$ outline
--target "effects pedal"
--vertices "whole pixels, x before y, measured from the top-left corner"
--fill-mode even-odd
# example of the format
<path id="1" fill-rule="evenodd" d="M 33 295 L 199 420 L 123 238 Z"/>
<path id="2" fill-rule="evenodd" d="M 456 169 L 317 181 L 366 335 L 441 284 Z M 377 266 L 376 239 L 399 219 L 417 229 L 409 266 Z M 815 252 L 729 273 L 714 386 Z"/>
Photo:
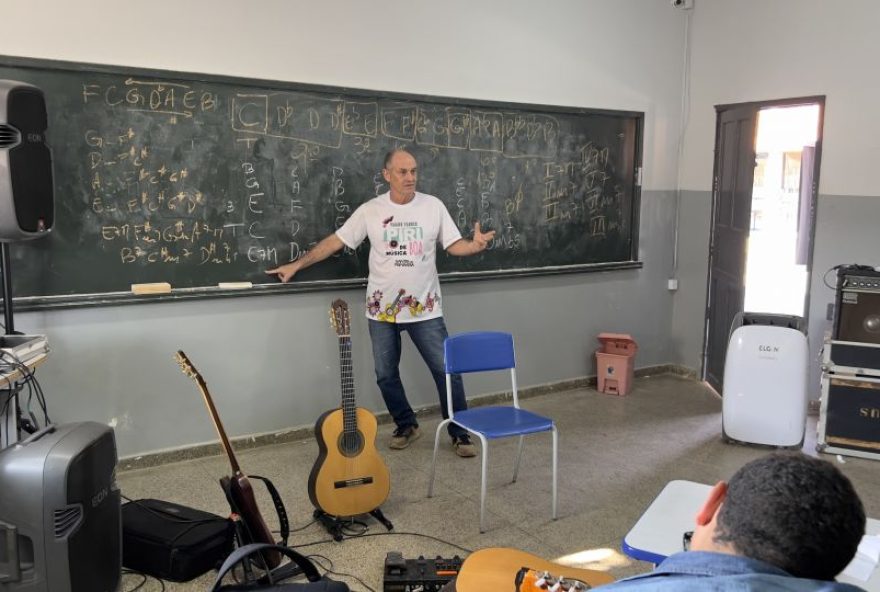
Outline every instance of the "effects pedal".
<path id="1" fill-rule="evenodd" d="M 444 558 L 440 556 L 430 559 L 420 556 L 416 559 L 404 559 L 400 552 L 389 552 L 386 556 L 384 569 L 383 592 L 414 592 L 417 588 L 424 592 L 437 592 L 444 585 L 457 576 L 463 561 L 458 555 L 448 558 Z"/>

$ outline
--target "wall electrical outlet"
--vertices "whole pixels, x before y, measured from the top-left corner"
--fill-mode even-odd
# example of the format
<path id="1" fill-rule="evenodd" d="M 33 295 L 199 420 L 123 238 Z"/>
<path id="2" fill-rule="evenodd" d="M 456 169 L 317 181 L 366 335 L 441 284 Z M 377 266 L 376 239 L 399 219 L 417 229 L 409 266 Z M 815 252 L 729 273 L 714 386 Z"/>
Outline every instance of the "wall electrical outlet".
<path id="1" fill-rule="evenodd" d="M 676 278 L 671 278 L 667 280 L 667 287 L 669 291 L 676 291 L 678 288 L 678 279 Z"/>

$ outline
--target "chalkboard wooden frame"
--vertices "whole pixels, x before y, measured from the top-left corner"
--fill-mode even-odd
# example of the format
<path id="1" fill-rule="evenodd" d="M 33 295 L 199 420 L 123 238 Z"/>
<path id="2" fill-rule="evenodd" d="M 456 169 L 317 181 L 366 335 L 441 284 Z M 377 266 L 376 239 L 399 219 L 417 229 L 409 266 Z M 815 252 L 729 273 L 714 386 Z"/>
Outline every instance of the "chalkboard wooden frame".
<path id="1" fill-rule="evenodd" d="M 627 155 L 633 167 L 624 173 L 631 176 L 631 193 L 622 197 L 628 209 L 628 219 L 621 221 L 627 230 L 623 238 L 627 243 L 626 253 L 620 260 L 553 265 L 512 266 L 494 269 L 444 271 L 438 256 L 442 283 L 475 280 L 640 268 L 643 264 L 637 260 L 644 116 L 643 112 L 579 108 L 549 105 L 526 104 L 390 92 L 208 74 L 146 69 L 122 66 L 0 56 L 0 78 L 4 77 L 2 69 L 21 71 L 25 76 L 7 76 L 12 79 L 28 81 L 27 72 L 35 69 L 60 74 L 75 73 L 100 76 L 124 76 L 184 82 L 283 93 L 305 93 L 335 97 L 388 101 L 456 107 L 504 112 L 577 118 L 599 117 L 627 122 L 635 137 L 628 138 L 633 152 Z M 339 277 L 311 280 L 307 276 L 287 284 L 279 284 L 266 275 L 265 283 L 257 282 L 250 289 L 224 289 L 214 285 L 175 287 L 170 294 L 137 296 L 128 291 L 79 292 L 60 294 L 22 294 L 15 290 L 15 309 L 24 310 L 126 304 L 197 298 L 231 297 L 352 288 L 366 285 L 365 277 Z M 14 289 L 21 262 L 14 260 L 11 271 Z M 56 201 L 65 199 L 64 187 L 58 187 L 59 180 L 56 175 Z M 52 238 L 27 243 L 35 244 Z M 463 228 L 466 237 L 468 228 Z"/>

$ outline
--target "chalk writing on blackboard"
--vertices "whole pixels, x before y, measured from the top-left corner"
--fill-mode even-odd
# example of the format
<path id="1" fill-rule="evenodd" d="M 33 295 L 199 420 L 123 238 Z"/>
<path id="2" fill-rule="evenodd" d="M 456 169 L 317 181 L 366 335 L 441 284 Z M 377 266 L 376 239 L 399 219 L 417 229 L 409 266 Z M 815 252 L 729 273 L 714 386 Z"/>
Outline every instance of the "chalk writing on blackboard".
<path id="1" fill-rule="evenodd" d="M 99 295 L 122 293 L 133 283 L 170 282 L 176 293 L 211 295 L 219 282 L 240 281 L 281 290 L 330 287 L 361 282 L 366 274 L 366 247 L 341 252 L 329 264 L 308 269 L 291 286 L 273 286 L 264 269 L 301 257 L 321 238 L 341 225 L 361 203 L 387 190 L 380 172 L 385 151 L 405 146 L 417 157 L 420 167 L 419 190 L 441 197 L 461 230 L 467 234 L 476 222 L 497 232 L 485 253 L 466 259 L 441 257 L 437 265 L 448 280 L 635 266 L 639 189 L 635 178 L 640 161 L 642 114 L 417 96 L 191 74 L 0 57 L 0 77 L 33 83 L 46 92 L 50 121 L 48 136 L 54 152 L 56 192 L 56 227 L 47 239 L 14 246 L 17 298 L 41 304 L 102 300 Z"/>

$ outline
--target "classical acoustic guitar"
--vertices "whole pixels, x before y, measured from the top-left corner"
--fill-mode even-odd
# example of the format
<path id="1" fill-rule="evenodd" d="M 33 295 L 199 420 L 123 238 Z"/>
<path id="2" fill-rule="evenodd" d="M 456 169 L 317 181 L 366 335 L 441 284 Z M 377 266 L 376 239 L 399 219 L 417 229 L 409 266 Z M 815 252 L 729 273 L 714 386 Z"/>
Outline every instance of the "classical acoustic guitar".
<path id="1" fill-rule="evenodd" d="M 263 543 L 274 544 L 275 541 L 261 514 L 248 478 L 242 472 L 211 397 L 205 381 L 183 351 L 178 350 L 175 357 L 183 372 L 195 380 L 203 397 L 232 468 L 232 475 L 220 481 L 228 484 L 229 494 L 235 507 L 233 508 L 239 515 L 246 531 L 253 543 Z M 265 563 L 269 569 L 275 568 L 281 563 L 282 557 L 278 551 L 269 550 L 262 553 Z"/>
<path id="2" fill-rule="evenodd" d="M 561 592 L 578 592 L 615 581 L 612 577 L 600 571 L 568 567 L 519 550 L 508 548 L 486 548 L 475 552 L 468 556 L 461 567 L 455 583 L 456 592 L 484 592 L 488 590 L 495 592 L 547 592 L 552 589 Z"/>
<path id="3" fill-rule="evenodd" d="M 315 434 L 319 447 L 319 455 L 310 473 L 308 488 L 310 499 L 316 508 L 333 516 L 348 517 L 367 513 L 379 507 L 387 498 L 390 488 L 389 471 L 375 447 L 377 424 L 375 416 L 367 410 L 356 406 L 351 356 L 350 318 L 347 302 L 337 298 L 332 304 L 330 311 L 331 324 L 337 333 L 340 360 L 342 401 L 340 407 L 326 412 L 316 421 Z"/>

